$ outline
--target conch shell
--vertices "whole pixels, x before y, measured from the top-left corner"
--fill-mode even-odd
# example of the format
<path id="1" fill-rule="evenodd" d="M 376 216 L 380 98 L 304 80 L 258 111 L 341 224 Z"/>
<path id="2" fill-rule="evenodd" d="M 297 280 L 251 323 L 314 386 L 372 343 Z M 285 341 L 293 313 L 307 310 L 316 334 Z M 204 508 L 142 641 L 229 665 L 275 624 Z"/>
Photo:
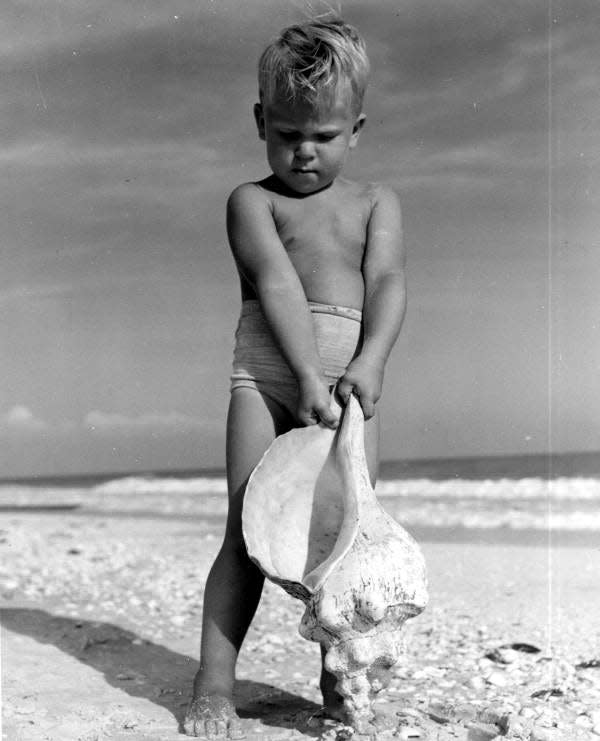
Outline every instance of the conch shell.
<path id="1" fill-rule="evenodd" d="M 403 645 L 401 630 L 405 620 L 422 612 L 427 602 L 425 562 L 416 541 L 379 505 L 370 482 L 364 449 L 364 417 L 358 401 L 351 395 L 337 431 L 320 425 L 295 429 L 275 439 L 252 474 L 246 490 L 243 513 L 243 531 L 249 555 L 267 577 L 307 605 L 298 630 L 303 637 L 321 643 L 325 650 L 325 667 L 337 678 L 336 690 L 343 697 L 346 720 L 359 731 L 367 729 L 372 718 L 372 699 L 389 681 L 390 669 L 399 659 Z"/>

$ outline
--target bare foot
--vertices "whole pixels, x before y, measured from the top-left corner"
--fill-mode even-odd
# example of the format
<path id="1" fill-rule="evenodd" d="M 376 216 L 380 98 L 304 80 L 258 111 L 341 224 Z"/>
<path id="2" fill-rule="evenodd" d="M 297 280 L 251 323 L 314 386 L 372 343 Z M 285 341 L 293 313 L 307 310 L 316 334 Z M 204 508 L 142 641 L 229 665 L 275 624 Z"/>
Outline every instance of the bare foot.
<path id="1" fill-rule="evenodd" d="M 240 721 L 231 698 L 215 694 L 213 695 L 201 694 L 193 698 L 186 712 L 184 723 L 184 728 L 186 735 L 208 739 L 244 739 L 245 735 L 242 730 Z"/>

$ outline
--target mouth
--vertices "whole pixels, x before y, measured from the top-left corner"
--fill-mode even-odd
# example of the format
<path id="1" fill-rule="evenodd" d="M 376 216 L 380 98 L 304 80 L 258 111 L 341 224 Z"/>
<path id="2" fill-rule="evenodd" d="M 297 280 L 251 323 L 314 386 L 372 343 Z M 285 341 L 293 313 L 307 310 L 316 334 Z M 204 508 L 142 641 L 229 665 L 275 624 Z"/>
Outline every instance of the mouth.
<path id="1" fill-rule="evenodd" d="M 316 174 L 316 170 L 307 168 L 293 168 L 293 172 L 301 174 Z"/>

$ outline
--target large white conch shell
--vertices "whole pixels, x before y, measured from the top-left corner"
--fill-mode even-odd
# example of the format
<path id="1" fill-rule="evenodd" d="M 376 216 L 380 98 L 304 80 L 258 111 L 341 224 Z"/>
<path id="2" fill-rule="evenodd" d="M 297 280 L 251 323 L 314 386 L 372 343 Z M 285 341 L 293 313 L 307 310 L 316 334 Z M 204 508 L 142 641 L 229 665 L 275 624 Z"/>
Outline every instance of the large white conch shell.
<path id="1" fill-rule="evenodd" d="M 248 552 L 268 578 L 305 603 L 306 607 L 300 626 L 301 636 L 321 643 L 326 650 L 325 667 L 338 678 L 336 689 L 343 697 L 347 719 L 358 731 L 367 727 L 372 717 L 372 698 L 387 684 L 390 667 L 396 663 L 402 651 L 401 629 L 404 621 L 422 611 L 428 601 L 424 559 L 416 542 L 378 503 L 370 482 L 364 449 L 364 422 L 362 408 L 352 395 L 343 413 L 339 429 L 335 431 L 321 425 L 294 429 L 276 439 L 252 474 L 246 490 L 243 514 L 243 530 Z"/>

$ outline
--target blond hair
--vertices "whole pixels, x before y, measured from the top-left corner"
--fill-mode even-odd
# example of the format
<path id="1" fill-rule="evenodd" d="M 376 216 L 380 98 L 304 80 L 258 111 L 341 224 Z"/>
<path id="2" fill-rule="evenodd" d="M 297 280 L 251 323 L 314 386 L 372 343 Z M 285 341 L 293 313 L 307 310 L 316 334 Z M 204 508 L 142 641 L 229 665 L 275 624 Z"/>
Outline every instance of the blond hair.
<path id="1" fill-rule="evenodd" d="M 260 57 L 258 69 L 259 90 L 261 101 L 268 103 L 276 98 L 285 100 L 293 104 L 302 103 L 315 107 L 332 102 L 340 90 L 350 87 L 352 109 L 355 114 L 360 113 L 369 74 L 369 62 L 364 41 L 356 29 L 339 18 L 327 20 L 312 20 L 285 28 L 276 39 L 268 45 Z"/>

